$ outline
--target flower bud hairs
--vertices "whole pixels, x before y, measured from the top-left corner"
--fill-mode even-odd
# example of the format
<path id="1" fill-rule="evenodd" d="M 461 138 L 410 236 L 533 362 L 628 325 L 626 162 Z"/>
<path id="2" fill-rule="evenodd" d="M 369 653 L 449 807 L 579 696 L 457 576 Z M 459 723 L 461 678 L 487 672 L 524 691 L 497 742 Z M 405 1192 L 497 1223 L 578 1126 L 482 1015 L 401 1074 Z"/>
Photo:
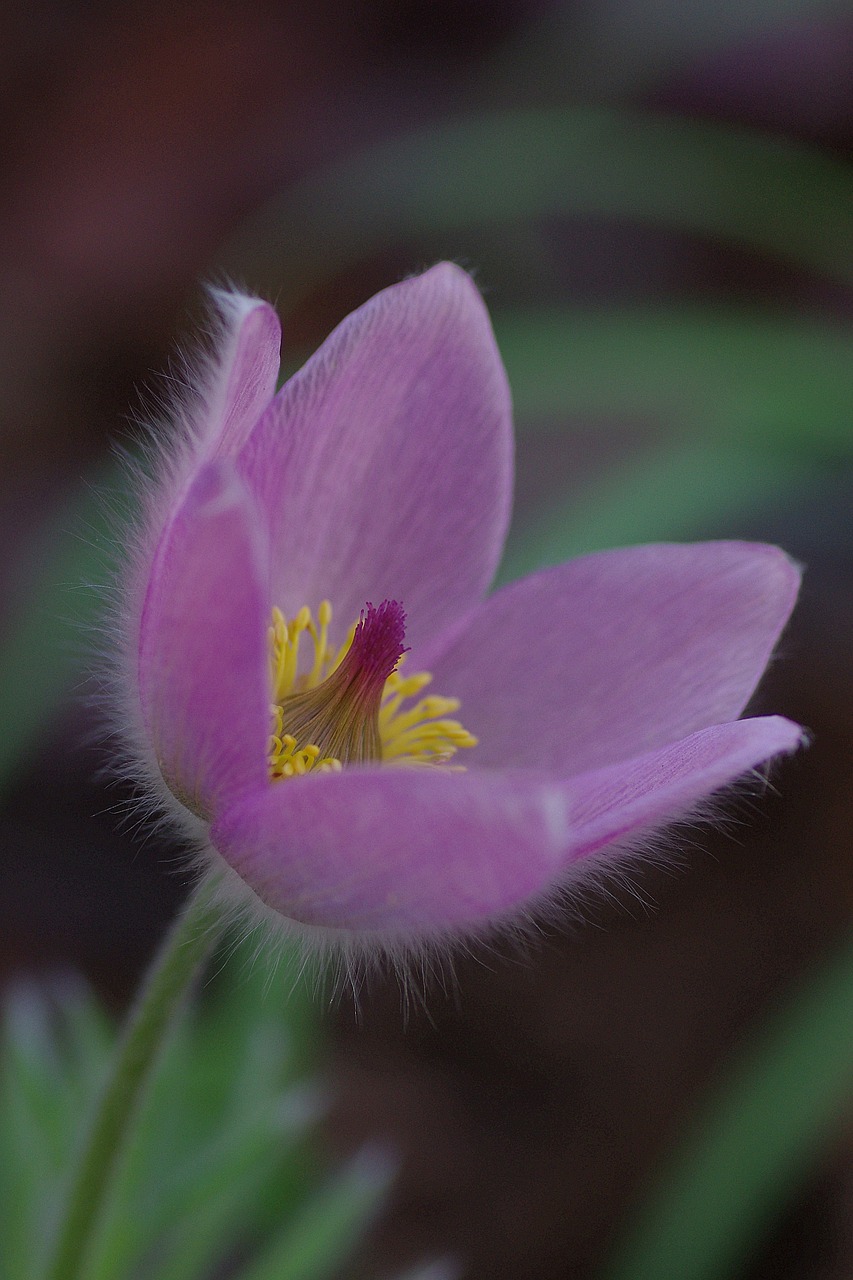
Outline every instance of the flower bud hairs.
<path id="1" fill-rule="evenodd" d="M 130 748 L 132 770 L 191 840 L 202 876 L 218 875 L 221 898 L 357 968 L 383 956 L 404 966 L 408 956 L 535 918 L 589 871 L 619 861 L 621 848 L 683 816 L 707 796 L 802 743 L 802 729 L 780 716 L 740 719 L 794 604 L 800 575 L 786 555 L 775 547 L 739 542 L 639 546 L 585 556 L 487 594 L 501 557 L 511 509 L 513 441 L 509 387 L 485 307 L 468 274 L 444 263 L 382 292 L 343 321 L 306 365 L 276 393 L 281 331 L 274 310 L 257 298 L 217 291 L 218 340 L 179 409 L 155 479 L 144 480 L 144 510 L 123 576 L 117 717 Z"/>

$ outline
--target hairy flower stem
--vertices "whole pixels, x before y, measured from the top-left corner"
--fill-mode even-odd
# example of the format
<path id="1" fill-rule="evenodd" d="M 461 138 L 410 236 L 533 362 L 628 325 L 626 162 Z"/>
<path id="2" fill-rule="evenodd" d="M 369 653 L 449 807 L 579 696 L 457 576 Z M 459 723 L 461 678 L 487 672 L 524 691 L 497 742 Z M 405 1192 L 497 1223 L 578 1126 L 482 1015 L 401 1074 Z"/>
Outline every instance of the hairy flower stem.
<path id="1" fill-rule="evenodd" d="M 114 1060 L 70 1181 L 44 1280 L 82 1280 L 88 1255 L 118 1160 L 131 1137 L 138 1106 L 169 1033 L 179 1015 L 186 996 L 220 934 L 220 914 L 212 903 L 212 883 L 205 880 L 195 891 L 167 935 L 144 980 L 116 1051 Z"/>

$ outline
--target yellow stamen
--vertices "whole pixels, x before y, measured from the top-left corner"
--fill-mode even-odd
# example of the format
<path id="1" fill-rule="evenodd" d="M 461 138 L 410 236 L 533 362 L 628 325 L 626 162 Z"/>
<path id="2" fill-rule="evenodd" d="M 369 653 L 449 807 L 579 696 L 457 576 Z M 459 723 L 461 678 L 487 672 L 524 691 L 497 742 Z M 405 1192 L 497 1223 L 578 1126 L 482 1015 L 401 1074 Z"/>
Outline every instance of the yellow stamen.
<path id="1" fill-rule="evenodd" d="M 344 764 L 380 760 L 394 766 L 460 767 L 449 763 L 459 749 L 477 746 L 477 739 L 457 720 L 449 717 L 461 707 L 458 699 L 429 694 L 413 703 L 433 679 L 429 672 L 401 676 L 402 656 L 384 681 L 377 703 L 352 692 L 357 682 L 358 667 L 353 654 L 348 665 L 353 671 L 332 681 L 350 651 L 359 621 L 353 623 L 340 647 L 330 645 L 328 636 L 332 617 L 332 606 L 326 599 L 318 606 L 316 623 L 309 608 L 303 607 L 290 622 L 278 608 L 273 608 L 269 635 L 272 700 L 268 756 L 271 779 L 301 777 L 312 772 L 340 771 Z M 304 635 L 310 640 L 314 654 L 309 668 L 300 670 L 300 638 Z M 329 682 L 327 693 L 304 697 Z M 287 730 L 302 724 L 297 736 Z M 310 739 L 301 747 L 296 736 Z M 328 743 L 325 753 L 317 741 Z"/>
<path id="2" fill-rule="evenodd" d="M 281 611 L 275 606 L 272 611 L 272 625 L 268 630 L 273 701 L 278 704 L 291 695 L 317 687 L 336 669 L 351 644 L 356 624 L 351 628 L 343 645 L 338 649 L 331 649 L 328 642 L 328 632 L 332 611 L 329 601 L 323 600 L 317 611 L 318 627 L 309 608 L 303 607 L 289 624 Z M 298 672 L 300 639 L 303 633 L 307 633 L 313 645 L 313 663 L 309 673 Z"/>

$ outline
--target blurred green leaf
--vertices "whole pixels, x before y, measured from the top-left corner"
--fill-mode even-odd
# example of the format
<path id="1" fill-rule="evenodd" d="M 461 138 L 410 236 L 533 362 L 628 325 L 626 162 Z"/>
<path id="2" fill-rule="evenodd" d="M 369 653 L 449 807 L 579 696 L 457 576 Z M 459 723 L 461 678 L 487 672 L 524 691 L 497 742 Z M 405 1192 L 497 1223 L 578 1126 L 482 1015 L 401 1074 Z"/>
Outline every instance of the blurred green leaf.
<path id="1" fill-rule="evenodd" d="M 801 460 L 763 451 L 750 450 L 729 444 L 687 440 L 672 442 L 641 454 L 556 503 L 540 517 L 511 530 L 499 580 L 506 582 L 545 565 L 558 563 L 573 556 L 601 549 L 653 541 L 719 536 L 731 519 L 751 516 L 802 489 L 811 476 Z"/>
<path id="2" fill-rule="evenodd" d="M 364 1232 L 369 1222 L 384 1200 L 393 1176 L 393 1165 L 385 1154 L 369 1149 L 363 1151 L 345 1168 L 326 1183 L 260 1256 L 239 1273 L 238 1280 L 324 1280 L 336 1273 Z"/>
<path id="3" fill-rule="evenodd" d="M 558 309 L 494 314 L 495 331 L 508 371 L 520 426 L 531 419 L 551 421 L 556 429 L 563 428 L 566 414 L 667 418 L 685 432 L 827 452 L 853 448 L 853 333 L 836 326 L 780 315 L 683 307 L 588 310 Z"/>
<path id="4" fill-rule="evenodd" d="M 117 1276 L 135 1274 L 134 1262 L 144 1257 L 151 1274 L 163 1280 L 172 1275 L 183 1280 L 201 1277 L 238 1242 L 253 1234 L 259 1221 L 254 1207 L 269 1194 L 275 1194 L 281 1214 L 293 1207 L 282 1193 L 281 1166 L 295 1159 L 301 1172 L 305 1172 L 305 1162 L 295 1149 L 317 1117 L 317 1109 L 307 1092 L 293 1091 L 269 1103 L 262 1098 L 236 1119 L 229 1113 L 213 1113 L 209 1119 L 220 1127 L 203 1142 L 187 1151 L 164 1153 L 155 1142 L 156 1159 L 146 1167 L 145 1176 L 123 1179 L 112 1209 L 109 1229 L 101 1234 L 96 1262 L 87 1273 L 91 1280 L 113 1280 Z M 148 1128 L 161 1137 L 169 1118 L 158 1109 L 149 1117 Z"/>
<path id="5" fill-rule="evenodd" d="M 6 995 L 4 1011 L 2 1074 L 0 1081 L 0 1132 L 3 1156 L 0 1166 L 0 1274 L 28 1280 L 35 1274 L 37 1243 L 45 1234 L 46 1191 L 57 1177 L 58 1154 L 73 1132 L 61 1103 L 62 1085 L 60 1066 L 51 1041 L 47 1003 L 40 990 L 28 984 L 16 987 Z"/>
<path id="6" fill-rule="evenodd" d="M 246 1239 L 269 1230 L 271 1212 L 276 1224 L 295 1207 L 315 1178 L 304 1142 L 324 1103 L 318 1085 L 304 1082 L 305 1071 L 316 1067 L 319 1044 L 318 1018 L 304 984 L 296 983 L 286 963 L 273 968 L 270 958 L 257 955 L 257 939 L 228 944 L 218 976 L 212 980 L 204 1006 L 185 1022 L 167 1047 L 139 1117 L 134 1144 L 118 1175 L 106 1217 L 101 1226 L 87 1280 L 110 1280 L 133 1273 L 135 1260 L 145 1259 L 142 1272 L 164 1280 L 190 1280 L 207 1275 L 211 1265 Z M 297 959 L 284 950 L 284 961 Z"/>
<path id="7" fill-rule="evenodd" d="M 223 1183 L 210 1198 L 199 1199 L 190 1216 L 182 1216 L 172 1229 L 156 1240 L 152 1249 L 147 1252 L 144 1265 L 133 1272 L 134 1280 L 138 1276 L 150 1280 L 208 1280 L 241 1253 L 255 1236 L 251 1207 L 262 1191 L 264 1184 L 275 1182 L 277 1174 L 275 1159 L 269 1150 L 251 1167 L 247 1167 L 232 1184 Z M 286 1218 L 292 1213 L 293 1205 L 283 1201 L 282 1216 Z M 315 1180 L 313 1176 L 305 1181 L 310 1187 Z"/>
<path id="8" fill-rule="evenodd" d="M 216 1275 L 218 1264 L 228 1259 L 239 1236 L 240 1214 L 240 1202 L 247 1189 L 240 1187 L 199 1206 L 192 1220 L 182 1222 L 179 1230 L 170 1238 L 162 1242 L 156 1253 L 148 1258 L 143 1266 L 129 1274 L 135 1280 L 140 1276 L 148 1280 L 205 1280 Z M 260 1177 L 268 1173 L 265 1163 L 260 1170 Z"/>
<path id="9" fill-rule="evenodd" d="M 340 1258 L 373 1213 L 387 1181 L 388 1163 L 367 1156 L 324 1185 L 312 1131 L 326 1104 L 326 1090 L 316 1078 L 320 1039 L 316 1007 L 303 983 L 295 983 L 298 956 L 284 948 L 275 968 L 255 938 L 228 946 L 221 966 L 172 1038 L 142 1104 L 134 1144 L 118 1168 L 85 1272 L 86 1280 L 207 1280 L 224 1262 L 281 1251 L 286 1237 L 297 1255 L 319 1268 L 323 1257 Z M 70 979 L 45 988 L 31 983 L 14 988 L 6 1000 L 0 1096 L 0 1275 L 29 1280 L 40 1274 L 42 1248 L 81 1128 L 96 1099 L 116 1040 L 91 991 Z M 325 1241 L 326 1254 L 312 1243 L 314 1232 Z"/>
<path id="10" fill-rule="evenodd" d="M 749 1255 L 807 1178 L 849 1105 L 853 1089 L 853 942 L 801 986 L 731 1063 L 691 1131 L 673 1154 L 655 1189 L 602 1274 L 601 1280 L 659 1280 L 668 1275 L 683 1280 L 721 1280 L 741 1274 Z"/>
<path id="11" fill-rule="evenodd" d="M 848 284 L 853 283 L 853 172 L 849 166 L 806 145 L 745 128 L 601 106 L 518 109 L 440 123 L 350 155 L 288 189 L 247 225 L 225 263 L 238 272 L 268 273 L 271 261 L 299 273 L 285 285 L 298 292 L 390 243 L 417 237 L 443 238 L 442 252 L 454 256 L 461 249 L 457 233 L 465 227 L 524 222 L 557 214 L 635 220 L 696 233 L 776 256 Z"/>
<path id="12" fill-rule="evenodd" d="M 0 1275 L 25 1280 L 37 1274 L 41 1248 L 47 1238 L 54 1193 L 76 1143 L 79 1118 L 91 1105 L 101 1081 L 112 1039 L 106 1022 L 84 986 L 67 977 L 47 987 L 29 981 L 16 984 L 5 994 L 3 1014 L 2 1071 L 0 1075 L 0 1216 Z"/>

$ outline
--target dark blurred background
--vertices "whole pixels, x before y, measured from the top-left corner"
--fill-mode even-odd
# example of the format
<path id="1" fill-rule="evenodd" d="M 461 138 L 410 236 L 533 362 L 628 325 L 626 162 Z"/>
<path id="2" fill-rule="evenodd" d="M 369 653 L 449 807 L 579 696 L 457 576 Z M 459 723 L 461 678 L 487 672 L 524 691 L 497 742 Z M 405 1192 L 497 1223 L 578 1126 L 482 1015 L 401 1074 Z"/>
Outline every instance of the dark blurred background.
<path id="1" fill-rule="evenodd" d="M 803 602 L 754 706 L 798 719 L 815 735 L 811 749 L 780 767 L 764 795 L 734 798 L 726 832 L 686 834 L 678 869 L 638 868 L 633 885 L 595 896 L 529 951 L 460 959 L 452 989 L 436 985 L 404 1022 L 396 983 L 375 980 L 355 1015 L 347 1002 L 329 1014 L 337 1097 L 326 1140 L 341 1153 L 372 1134 L 390 1137 L 405 1155 L 396 1195 L 351 1274 L 375 1276 L 426 1254 L 457 1253 L 475 1280 L 594 1277 L 625 1218 L 733 1049 L 850 930 L 853 801 L 853 568 L 849 351 L 853 242 L 820 238 L 853 224 L 842 193 L 826 194 L 853 147 L 853 14 L 848 4 L 502 0 L 455 3 L 48 3 L 6 6 L 0 25 L 0 174 L 0 528 L 3 534 L 1 627 L 8 637 L 62 540 L 100 542 L 96 516 L 77 528 L 80 501 L 110 468 L 110 449 L 163 386 L 172 348 L 200 316 L 200 281 L 231 276 L 279 302 L 285 322 L 285 360 L 290 368 L 351 308 L 406 273 L 447 255 L 476 271 L 519 386 L 518 508 L 509 558 L 513 571 L 569 551 L 643 537 L 752 537 L 777 541 L 808 566 Z M 48 600 L 25 656 L 58 667 L 48 698 L 34 687 L 27 749 L 7 771 L 0 824 L 0 977 L 78 965 L 118 1011 L 187 887 L 173 848 L 120 829 L 121 791 L 105 784 L 73 628 L 52 621 Z M 548 169 L 546 132 L 596 124 L 578 184 L 645 158 L 634 121 L 663 122 L 646 201 L 601 191 L 581 200 L 565 159 L 565 198 L 524 199 L 508 145 L 506 174 L 494 179 L 508 206 L 453 217 L 455 193 L 439 145 L 456 121 L 483 120 L 498 157 L 503 128 L 523 117 Z M 849 1124 L 842 1122 L 739 1269 L 745 1280 L 834 1280 L 853 1275 L 853 1159 Z M 667 123 L 713 127 L 700 176 L 718 184 L 719 218 L 697 224 L 679 141 L 668 190 Z M 725 136 L 782 141 L 775 164 L 790 192 L 789 206 L 762 205 L 762 169 L 729 168 Z M 790 413 L 783 350 L 800 351 L 798 335 L 825 342 L 797 385 L 805 405 Z M 751 421 L 713 435 L 717 393 Z M 540 377 L 535 336 L 545 323 L 554 354 Z M 803 253 L 762 251 L 763 216 L 769 245 L 785 240 Z M 26 703 L 30 677 L 2 671 Z M 756 234 L 737 232 L 741 209 L 751 209 Z M 760 346 L 765 334 L 789 334 L 789 346 Z M 80 585 L 60 568 L 59 587 Z"/>

